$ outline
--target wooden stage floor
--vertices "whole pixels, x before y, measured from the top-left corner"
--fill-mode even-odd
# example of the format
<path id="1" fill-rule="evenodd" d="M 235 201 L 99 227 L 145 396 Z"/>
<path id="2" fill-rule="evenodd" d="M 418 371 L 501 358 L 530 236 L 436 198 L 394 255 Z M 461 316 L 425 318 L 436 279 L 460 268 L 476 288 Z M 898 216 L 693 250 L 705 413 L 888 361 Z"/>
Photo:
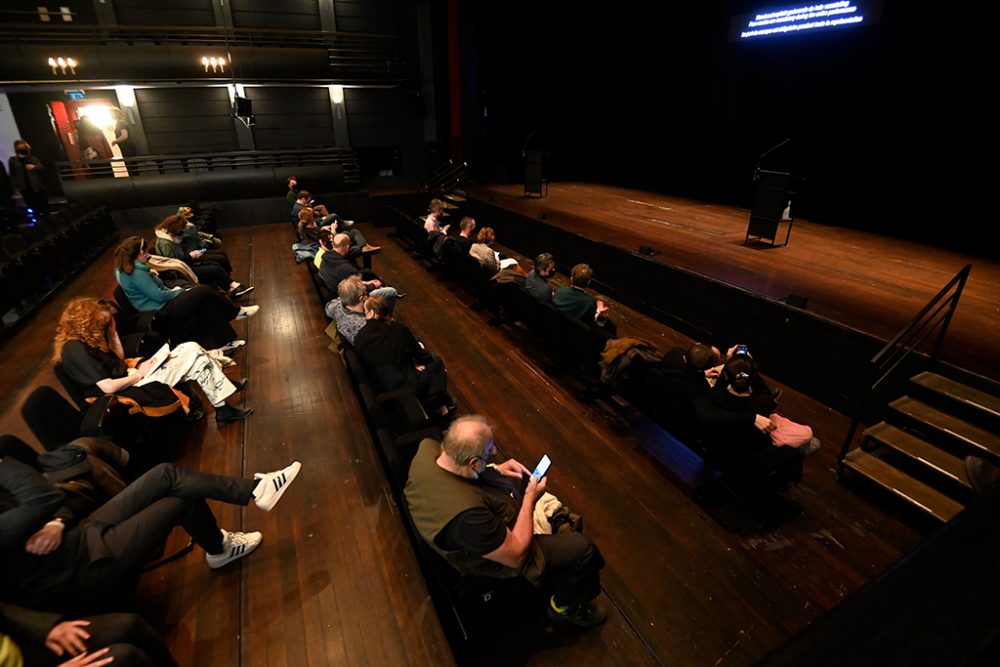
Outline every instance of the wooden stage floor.
<path id="1" fill-rule="evenodd" d="M 470 190 L 473 197 L 536 219 L 544 214 L 547 223 L 628 250 L 648 246 L 663 253 L 654 259 L 778 300 L 793 294 L 808 297 L 808 311 L 888 340 L 902 329 L 967 262 L 974 266 L 940 356 L 945 361 L 1000 381 L 1000 267 L 995 248 L 984 248 L 984 255 L 993 254 L 989 259 L 861 231 L 795 220 L 788 247 L 744 246 L 749 210 L 617 187 L 572 182 L 549 184 L 547 198 L 524 198 L 522 185 L 477 185 Z M 785 225 L 780 226 L 779 241 L 784 238 Z"/>
<path id="2" fill-rule="evenodd" d="M 468 298 L 426 270 L 383 230 L 364 227 L 370 241 L 385 246 L 374 266 L 388 282 L 408 292 L 397 314 L 447 362 L 452 390 L 462 411 L 486 413 L 495 424 L 500 451 L 530 464 L 547 452 L 553 460 L 549 489 L 586 517 L 587 529 L 606 556 L 602 600 L 611 613 L 606 626 L 582 633 L 553 629 L 535 608 L 472 648 L 470 664 L 581 665 L 747 665 L 759 659 L 919 544 L 927 532 L 834 481 L 835 439 L 843 434 L 845 418 L 788 389 L 782 400 L 791 418 L 811 423 L 827 446 L 807 464 L 803 482 L 785 494 L 802 512 L 767 530 L 731 502 L 697 504 L 682 473 L 697 466 L 688 453 L 671 448 L 663 432 L 623 405 L 581 401 L 570 378 L 552 374 L 515 327 L 490 327 L 487 316 L 470 308 Z M 194 428 L 174 454 L 180 463 L 202 470 L 238 475 L 274 469 L 296 458 L 304 463 L 303 473 L 272 513 L 213 504 L 224 526 L 263 531 L 265 541 L 255 554 L 221 571 L 210 571 L 199 549 L 144 576 L 138 608 L 163 632 L 181 665 L 241 666 L 400 665 L 436 666 L 455 661 L 398 516 L 348 378 L 339 358 L 327 350 L 326 324 L 306 268 L 292 264 L 288 223 L 223 230 L 238 278 L 250 278 L 262 311 L 237 329 L 249 340 L 236 371 L 251 378 L 244 400 L 256 410 L 246 423 L 217 430 L 211 418 Z M 0 349 L 0 432 L 15 434 L 37 445 L 18 414 L 21 401 L 38 384 L 55 385 L 50 362 L 53 327 L 66 301 L 78 295 L 108 295 L 112 286 L 110 251 L 62 291 Z M 667 469 L 647 452 L 660 446 L 677 459 L 676 470 Z M 623 321 L 639 323 L 640 317 L 621 308 Z"/>

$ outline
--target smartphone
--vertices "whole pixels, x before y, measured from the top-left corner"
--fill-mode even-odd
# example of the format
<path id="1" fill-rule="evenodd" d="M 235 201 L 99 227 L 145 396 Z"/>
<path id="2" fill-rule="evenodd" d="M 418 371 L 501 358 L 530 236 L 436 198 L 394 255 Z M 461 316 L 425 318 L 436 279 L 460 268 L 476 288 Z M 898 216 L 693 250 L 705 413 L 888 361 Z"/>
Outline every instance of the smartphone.
<path id="1" fill-rule="evenodd" d="M 734 351 L 733 355 L 749 355 L 749 350 L 747 345 L 736 345 Z"/>
<path id="2" fill-rule="evenodd" d="M 540 481 L 543 476 L 547 473 L 551 463 L 550 459 L 547 454 L 543 456 L 532 473 L 532 476 L 537 478 Z"/>

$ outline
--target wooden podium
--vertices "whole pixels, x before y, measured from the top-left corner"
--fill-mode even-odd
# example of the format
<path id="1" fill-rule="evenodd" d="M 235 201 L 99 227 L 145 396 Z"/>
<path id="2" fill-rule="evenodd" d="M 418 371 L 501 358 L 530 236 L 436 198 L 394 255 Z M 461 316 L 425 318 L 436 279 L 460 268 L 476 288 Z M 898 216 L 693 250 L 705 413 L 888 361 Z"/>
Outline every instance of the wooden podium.
<path id="1" fill-rule="evenodd" d="M 789 173 L 763 170 L 758 170 L 755 183 L 754 198 L 745 239 L 745 243 L 749 243 L 751 239 L 758 240 L 769 240 L 774 246 L 783 212 L 794 193 L 791 187 L 796 178 Z M 788 246 L 793 220 L 788 220 L 788 225 L 783 245 Z"/>

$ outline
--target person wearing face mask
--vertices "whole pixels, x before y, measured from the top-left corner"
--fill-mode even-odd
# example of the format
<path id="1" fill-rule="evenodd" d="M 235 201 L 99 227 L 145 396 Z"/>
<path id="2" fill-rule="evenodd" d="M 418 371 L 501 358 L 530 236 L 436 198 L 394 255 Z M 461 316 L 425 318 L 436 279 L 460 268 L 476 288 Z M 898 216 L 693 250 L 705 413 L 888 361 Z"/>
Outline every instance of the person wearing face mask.
<path id="1" fill-rule="evenodd" d="M 15 156 L 10 157 L 8 165 L 14 199 L 22 199 L 27 207 L 32 209 L 38 217 L 45 217 L 48 212 L 48 196 L 43 177 L 44 167 L 39 159 L 31 154 L 31 145 L 22 139 L 18 139 L 14 143 Z"/>
<path id="2" fill-rule="evenodd" d="M 126 239 L 115 250 L 115 277 L 132 306 L 140 312 L 156 311 L 152 323 L 153 329 L 167 335 L 174 345 L 193 340 L 206 349 L 220 348 L 227 353 L 245 344 L 236 334 L 229 322 L 235 319 L 246 319 L 257 313 L 259 305 L 239 307 L 212 287 L 200 284 L 185 290 L 179 287 L 167 288 L 147 263 L 150 256 L 144 240 L 137 236 Z"/>
<path id="3" fill-rule="evenodd" d="M 593 627 L 604 622 L 607 612 L 593 601 L 600 593 L 600 571 L 605 563 L 596 545 L 582 533 L 535 534 L 533 517 L 536 503 L 545 493 L 546 478 L 539 478 L 518 461 L 510 459 L 496 466 L 488 463 L 495 452 L 493 430 L 484 417 L 471 415 L 458 418 L 445 433 L 441 443 L 428 439 L 423 440 L 412 463 L 404 493 L 412 518 L 422 538 L 440 555 L 463 575 L 503 578 L 523 577 L 536 586 L 547 585 L 555 591 L 549 602 L 548 616 L 554 620 L 566 621 L 582 627 Z"/>

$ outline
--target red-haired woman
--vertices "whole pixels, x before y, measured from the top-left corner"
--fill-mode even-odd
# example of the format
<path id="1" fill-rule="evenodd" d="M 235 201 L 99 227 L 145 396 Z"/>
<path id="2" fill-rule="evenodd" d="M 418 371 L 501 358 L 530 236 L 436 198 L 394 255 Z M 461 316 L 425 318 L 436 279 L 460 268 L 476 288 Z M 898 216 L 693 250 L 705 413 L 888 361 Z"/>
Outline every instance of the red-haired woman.
<path id="1" fill-rule="evenodd" d="M 62 313 L 56 334 L 54 360 L 62 365 L 64 371 L 87 395 L 121 394 L 129 397 L 131 388 L 142 388 L 153 383 L 159 383 L 171 387 L 186 381 L 196 381 L 216 410 L 216 420 L 219 425 L 247 417 L 253 410 L 235 408 L 226 404 L 226 399 L 244 388 L 247 379 L 233 382 L 223 372 L 220 362 L 197 343 L 186 342 L 172 349 L 167 359 L 157 366 L 153 360 L 125 360 L 123 348 L 117 333 L 110 308 L 95 298 L 78 298 L 71 301 Z M 130 396 L 142 404 L 143 396 Z"/>

